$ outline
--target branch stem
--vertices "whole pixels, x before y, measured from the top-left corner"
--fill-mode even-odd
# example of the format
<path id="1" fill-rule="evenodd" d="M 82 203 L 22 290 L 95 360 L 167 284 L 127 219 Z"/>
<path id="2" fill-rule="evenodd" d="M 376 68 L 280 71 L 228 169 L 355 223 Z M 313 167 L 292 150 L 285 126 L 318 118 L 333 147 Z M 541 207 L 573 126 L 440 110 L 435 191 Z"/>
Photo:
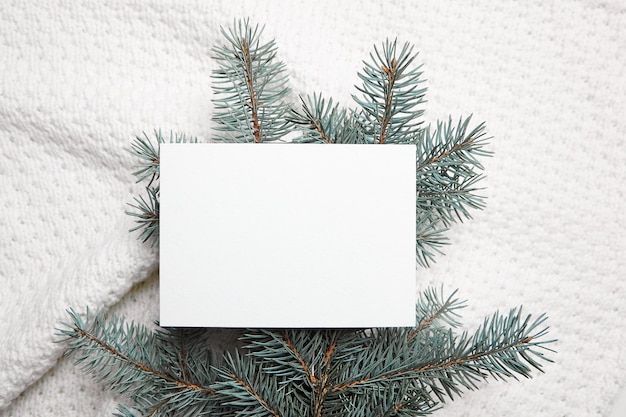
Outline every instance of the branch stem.
<path id="1" fill-rule="evenodd" d="M 382 119 L 380 136 L 378 142 L 379 144 L 383 144 L 386 139 L 388 126 L 391 116 L 391 108 L 393 96 L 393 89 L 395 82 L 397 74 L 397 61 L 394 57 L 390 63 L 391 69 L 384 65 L 382 67 L 383 72 L 388 75 L 388 84 L 385 93 L 386 93 L 385 102 L 384 115 Z"/>
<path id="2" fill-rule="evenodd" d="M 326 350 L 323 360 L 322 373 L 317 384 L 315 386 L 315 391 L 313 407 L 313 417 L 322 417 L 323 411 L 324 400 L 330 389 L 329 383 L 330 371 L 330 363 L 333 355 L 334 355 L 337 344 L 336 337 L 336 333 L 333 333 L 333 337 Z"/>
<path id="3" fill-rule="evenodd" d="M 252 76 L 252 61 L 248 44 L 245 38 L 242 38 L 242 46 L 244 58 L 246 75 L 246 81 L 250 98 L 250 102 L 249 102 L 253 127 L 253 135 L 256 143 L 260 143 L 262 142 L 258 112 L 258 100 L 256 91 Z"/>
<path id="4" fill-rule="evenodd" d="M 330 144 L 331 142 L 330 138 L 328 137 L 320 123 L 319 120 L 315 119 L 312 118 L 310 122 L 312 127 L 317 131 L 322 139 L 325 143 Z"/>

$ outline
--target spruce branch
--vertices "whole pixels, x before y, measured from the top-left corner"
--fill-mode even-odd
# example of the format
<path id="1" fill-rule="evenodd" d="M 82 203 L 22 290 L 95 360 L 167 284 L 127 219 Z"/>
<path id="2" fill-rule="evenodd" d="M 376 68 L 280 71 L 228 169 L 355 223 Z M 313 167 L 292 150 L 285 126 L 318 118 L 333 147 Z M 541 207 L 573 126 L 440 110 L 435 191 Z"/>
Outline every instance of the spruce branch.
<path id="1" fill-rule="evenodd" d="M 136 136 L 135 139 L 131 144 L 131 152 L 138 160 L 138 169 L 132 174 L 138 178 L 136 182 L 140 182 L 150 178 L 149 186 L 156 180 L 158 180 L 160 172 L 159 170 L 160 162 L 160 144 L 167 142 L 160 130 L 154 130 L 154 142 L 156 142 L 156 146 L 144 131 L 142 136 Z M 171 131 L 168 143 L 197 143 L 197 138 L 189 138 L 184 134 L 175 134 Z"/>
<path id="2" fill-rule="evenodd" d="M 477 383 L 491 376 L 496 379 L 515 378 L 519 375 L 530 378 L 531 367 L 542 371 L 542 366 L 539 360 L 548 360 L 542 350 L 548 349 L 545 345 L 554 341 L 539 340 L 547 333 L 547 328 L 543 327 L 546 317 L 542 315 L 532 322 L 530 314 L 524 318 L 520 309 L 513 309 L 505 316 L 496 313 L 490 318 L 486 318 L 483 325 L 470 337 L 465 333 L 459 336 L 453 335 L 452 330 L 433 332 L 425 343 L 414 338 L 389 337 L 389 329 L 380 329 L 372 339 L 373 351 L 380 350 L 376 363 L 365 367 L 363 372 L 354 373 L 351 378 L 332 387 L 332 392 L 354 391 L 360 393 L 364 389 L 375 389 L 387 381 L 415 381 L 428 397 L 436 396 L 439 401 L 445 401 L 446 396 L 453 399 L 455 395 L 460 395 L 463 389 L 478 389 Z"/>
<path id="3" fill-rule="evenodd" d="M 300 143 L 320 142 L 329 144 L 334 143 L 342 144 L 365 143 L 365 136 L 361 126 L 353 111 L 348 111 L 340 108 L 336 103 L 334 106 L 332 98 L 327 101 L 323 98 L 321 94 L 315 94 L 312 96 L 300 97 L 301 103 L 301 110 L 292 109 L 289 116 L 288 121 L 296 126 L 294 127 L 304 134 L 293 141 Z"/>
<path id="4" fill-rule="evenodd" d="M 439 121 L 433 131 L 430 126 L 418 131 L 413 140 L 417 147 L 416 176 L 416 224 L 417 262 L 424 267 L 434 260 L 434 253 L 441 253 L 441 247 L 447 242 L 444 233 L 452 223 L 471 217 L 470 210 L 481 209 L 485 207 L 485 197 L 479 194 L 481 188 L 477 185 L 484 177 L 483 173 L 484 168 L 479 158 L 491 156 L 491 152 L 486 149 L 489 140 L 486 136 L 484 122 L 470 130 L 471 117 L 460 118 L 455 127 L 450 119 L 445 123 Z"/>
<path id="5" fill-rule="evenodd" d="M 112 391 L 129 396 L 135 403 L 133 408 L 144 415 L 164 415 L 191 405 L 194 410 L 210 410 L 210 404 L 207 399 L 216 393 L 209 386 L 211 374 L 202 374 L 200 379 L 187 378 L 176 374 L 176 368 L 170 365 L 178 359 L 169 356 L 177 352 L 176 346 L 170 343 L 164 332 L 177 333 L 176 329 L 161 330 L 160 332 L 150 332 L 145 327 L 127 323 L 115 315 L 107 320 L 102 313 L 92 317 L 88 311 L 85 320 L 75 310 L 68 310 L 71 322 L 62 324 L 63 328 L 57 329 L 57 335 L 69 344 L 66 354 L 76 356 L 75 361 L 85 372 L 93 375 L 95 379 L 106 384 Z M 129 409 L 119 408 L 120 413 L 130 413 Z M 206 356 L 197 358 L 207 360 Z"/>
<path id="6" fill-rule="evenodd" d="M 212 49 L 219 68 L 213 72 L 213 84 L 215 111 L 212 119 L 216 122 L 217 139 L 238 142 L 253 142 L 257 143 L 281 139 L 288 131 L 289 126 L 285 118 L 290 107 L 281 101 L 291 90 L 286 86 L 287 76 L 284 64 L 277 60 L 275 41 L 261 43 L 260 39 L 263 29 L 257 26 L 252 27 L 247 20 L 239 20 L 229 30 L 220 29 L 228 44 Z"/>
<path id="7" fill-rule="evenodd" d="M 441 224 L 442 223 L 428 211 L 420 210 L 419 207 L 416 211 L 416 260 L 419 265 L 424 267 L 428 267 L 430 262 L 434 261 L 434 257 L 435 253 L 443 254 L 440 248 L 447 243 L 447 238 L 443 234 L 449 229 Z"/>
<path id="8" fill-rule="evenodd" d="M 136 218 L 137 226 L 130 229 L 130 232 L 141 230 L 139 237 L 144 243 L 152 238 L 152 245 L 158 244 L 159 230 L 159 189 L 155 187 L 149 186 L 146 188 L 147 200 L 142 196 L 134 197 L 134 203 L 129 204 L 135 211 L 128 211 L 125 213 Z"/>
<path id="9" fill-rule="evenodd" d="M 460 316 L 457 311 L 458 310 L 466 307 L 466 302 L 455 298 L 456 291 L 446 298 L 444 297 L 442 288 L 439 292 L 432 288 L 428 288 L 420 294 L 417 300 L 416 307 L 416 311 L 417 323 L 416 328 L 409 332 L 407 337 L 411 339 L 417 336 L 432 326 L 443 326 L 445 325 L 456 328 L 462 325 L 459 321 Z"/>
<path id="10" fill-rule="evenodd" d="M 352 113 L 359 124 L 365 143 L 411 143 L 417 145 L 416 181 L 416 260 L 422 266 L 429 266 L 436 253 L 442 253 L 441 247 L 446 243 L 445 232 L 452 222 L 471 217 L 470 210 L 484 208 L 484 197 L 477 194 L 480 190 L 477 185 L 481 180 L 483 167 L 477 158 L 491 155 L 485 148 L 486 142 L 483 123 L 469 131 L 470 118 L 460 120 L 456 128 L 450 123 L 438 122 L 435 130 L 431 132 L 431 127 L 422 128 L 423 105 L 426 88 L 421 88 L 422 78 L 421 65 L 414 65 L 417 55 L 410 44 L 406 43 L 400 49 L 396 41 L 386 41 L 381 48 L 375 47 L 363 69 L 358 75 L 363 83 L 356 87 L 361 96 L 352 95 L 362 109 L 360 113 Z M 315 113 L 304 111 L 304 115 L 315 116 Z M 307 120 L 303 116 L 301 124 Z"/>
<path id="11" fill-rule="evenodd" d="M 423 130 L 416 141 L 418 156 L 416 166 L 417 209 L 426 215 L 431 220 L 440 221 L 446 228 L 453 222 L 471 218 L 470 209 L 482 209 L 485 205 L 485 198 L 477 193 L 481 189 L 476 185 L 483 177 L 482 172 L 484 168 L 478 157 L 490 156 L 491 152 L 485 149 L 488 142 L 485 132 L 485 125 L 482 123 L 470 130 L 469 125 L 471 117 L 465 119 L 461 118 L 455 128 L 450 118 L 447 123 L 439 122 L 432 132 L 430 126 Z"/>
<path id="12" fill-rule="evenodd" d="M 158 245 L 159 239 L 159 213 L 160 205 L 159 201 L 160 193 L 159 179 L 160 175 L 160 145 L 166 142 L 161 132 L 155 130 L 154 135 L 156 146 L 144 131 L 143 136 L 137 136 L 131 146 L 131 152 L 138 160 L 138 169 L 133 173 L 137 178 L 137 182 L 149 180 L 145 190 L 146 196 L 133 197 L 134 202 L 128 204 L 133 210 L 126 211 L 126 214 L 136 218 L 137 225 L 129 230 L 131 232 L 140 231 L 138 238 L 144 242 L 150 240 L 152 246 Z M 169 143 L 197 143 L 197 138 L 189 138 L 183 134 L 176 134 L 170 132 Z"/>
<path id="13" fill-rule="evenodd" d="M 417 131 L 421 123 L 420 118 L 424 111 L 421 106 L 426 89 L 420 87 L 422 80 L 421 66 L 410 68 L 418 54 L 413 54 L 413 46 L 406 42 L 399 50 L 396 39 L 391 43 L 388 39 L 382 46 L 382 51 L 375 46 L 368 62 L 364 61 L 363 72 L 357 73 L 362 82 L 362 86 L 355 86 L 362 96 L 353 95 L 354 100 L 362 107 L 361 119 L 366 128 L 367 136 L 370 142 L 379 144 L 388 143 L 406 143 L 411 136 Z"/>
<path id="14" fill-rule="evenodd" d="M 160 161 L 159 156 L 159 147 L 162 142 L 162 137 L 160 132 L 155 131 L 156 140 L 157 144 L 156 148 L 145 132 L 144 131 L 143 136 L 137 136 L 131 144 L 131 153 L 139 160 L 138 169 L 132 174 L 137 177 L 137 182 L 139 182 L 150 178 L 150 185 L 154 179 L 158 177 Z"/>
<path id="15" fill-rule="evenodd" d="M 343 416 L 426 415 L 438 409 L 441 403 L 459 396 L 466 390 L 474 390 L 489 378 L 500 380 L 530 376 L 533 370 L 542 370 L 553 340 L 546 340 L 547 328 L 545 314 L 535 319 L 516 308 L 505 314 L 496 313 L 486 318 L 474 333 L 458 332 L 458 310 L 466 305 L 453 294 L 445 296 L 442 291 L 429 288 L 422 293 L 416 307 L 416 327 L 410 328 L 341 329 L 247 329 L 241 334 L 242 348 L 224 354 L 221 365 L 213 361 L 207 329 L 159 329 L 149 332 L 145 327 L 128 324 L 113 316 L 106 320 L 103 315 L 83 319 L 73 310 L 68 311 L 72 321 L 57 332 L 69 343 L 67 354 L 75 356 L 82 369 L 117 392 L 126 394 L 132 402 L 131 406 L 120 405 L 118 411 L 122 416 L 152 415 L 279 416 Z"/>
<path id="16" fill-rule="evenodd" d="M 235 351 L 233 355 L 227 354 L 225 358 L 225 366 L 218 369 L 218 379 L 213 386 L 216 391 L 215 399 L 223 408 L 222 412 L 217 414 L 226 416 L 235 415 L 250 417 L 257 416 L 279 417 L 295 415 L 307 415 L 307 408 L 302 396 L 298 395 L 294 387 L 287 385 L 282 377 L 265 371 L 254 358 Z"/>

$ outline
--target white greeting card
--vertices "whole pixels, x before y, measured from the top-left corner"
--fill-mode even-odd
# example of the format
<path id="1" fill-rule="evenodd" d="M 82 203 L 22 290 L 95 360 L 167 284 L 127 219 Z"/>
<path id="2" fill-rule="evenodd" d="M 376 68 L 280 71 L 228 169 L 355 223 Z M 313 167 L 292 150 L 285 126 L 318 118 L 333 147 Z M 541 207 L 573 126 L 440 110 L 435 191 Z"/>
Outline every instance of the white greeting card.
<path id="1" fill-rule="evenodd" d="M 415 326 L 415 147 L 411 145 L 331 145 L 267 144 L 161 144 L 160 182 L 160 325 L 165 326 L 232 327 L 354 327 Z"/>

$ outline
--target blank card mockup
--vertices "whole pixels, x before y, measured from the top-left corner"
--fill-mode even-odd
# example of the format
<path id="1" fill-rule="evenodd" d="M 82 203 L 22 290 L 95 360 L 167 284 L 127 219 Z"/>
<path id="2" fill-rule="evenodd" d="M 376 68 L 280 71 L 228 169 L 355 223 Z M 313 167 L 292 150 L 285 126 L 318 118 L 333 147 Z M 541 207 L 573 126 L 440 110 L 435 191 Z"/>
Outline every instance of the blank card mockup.
<path id="1" fill-rule="evenodd" d="M 415 146 L 409 145 L 237 144 L 161 144 L 160 169 L 160 326 L 227 327 L 364 327 L 415 326 Z"/>

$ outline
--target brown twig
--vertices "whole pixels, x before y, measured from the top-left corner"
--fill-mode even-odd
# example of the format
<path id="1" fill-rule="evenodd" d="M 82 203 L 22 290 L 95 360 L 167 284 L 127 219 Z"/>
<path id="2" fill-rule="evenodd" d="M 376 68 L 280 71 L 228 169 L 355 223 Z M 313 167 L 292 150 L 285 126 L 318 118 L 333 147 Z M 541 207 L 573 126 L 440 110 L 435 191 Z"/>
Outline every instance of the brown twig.
<path id="1" fill-rule="evenodd" d="M 250 97 L 250 104 L 251 116 L 253 127 L 253 133 L 256 144 L 262 142 L 262 139 L 260 129 L 260 124 L 258 114 L 258 99 L 252 77 L 252 66 L 249 48 L 245 38 L 242 38 L 242 46 L 244 57 L 246 76 L 246 81 Z"/>
<path id="2" fill-rule="evenodd" d="M 381 144 L 385 142 L 387 134 L 387 130 L 390 119 L 390 108 L 392 103 L 393 95 L 393 89 L 395 82 L 397 74 L 397 61 L 394 57 L 390 63 L 391 69 L 384 65 L 382 67 L 383 72 L 385 72 L 389 78 L 387 94 L 385 98 L 385 104 L 384 115 L 382 119 L 381 126 L 381 131 L 378 143 Z"/>
<path id="3" fill-rule="evenodd" d="M 335 392 L 340 391 L 376 380 L 387 380 L 399 377 L 406 374 L 430 371 L 450 368 L 450 367 L 461 364 L 478 360 L 484 357 L 496 354 L 508 349 L 513 348 L 529 343 L 533 340 L 530 335 L 515 343 L 504 346 L 488 351 L 474 354 L 463 357 L 450 359 L 444 362 L 429 364 L 418 367 L 411 367 L 372 377 L 364 378 L 359 380 L 351 381 L 336 385 L 330 391 Z"/>
<path id="4" fill-rule="evenodd" d="M 311 118 L 310 123 L 312 127 L 316 129 L 323 141 L 329 144 L 332 143 L 330 139 L 326 134 L 323 128 L 319 122 L 319 120 Z"/>

